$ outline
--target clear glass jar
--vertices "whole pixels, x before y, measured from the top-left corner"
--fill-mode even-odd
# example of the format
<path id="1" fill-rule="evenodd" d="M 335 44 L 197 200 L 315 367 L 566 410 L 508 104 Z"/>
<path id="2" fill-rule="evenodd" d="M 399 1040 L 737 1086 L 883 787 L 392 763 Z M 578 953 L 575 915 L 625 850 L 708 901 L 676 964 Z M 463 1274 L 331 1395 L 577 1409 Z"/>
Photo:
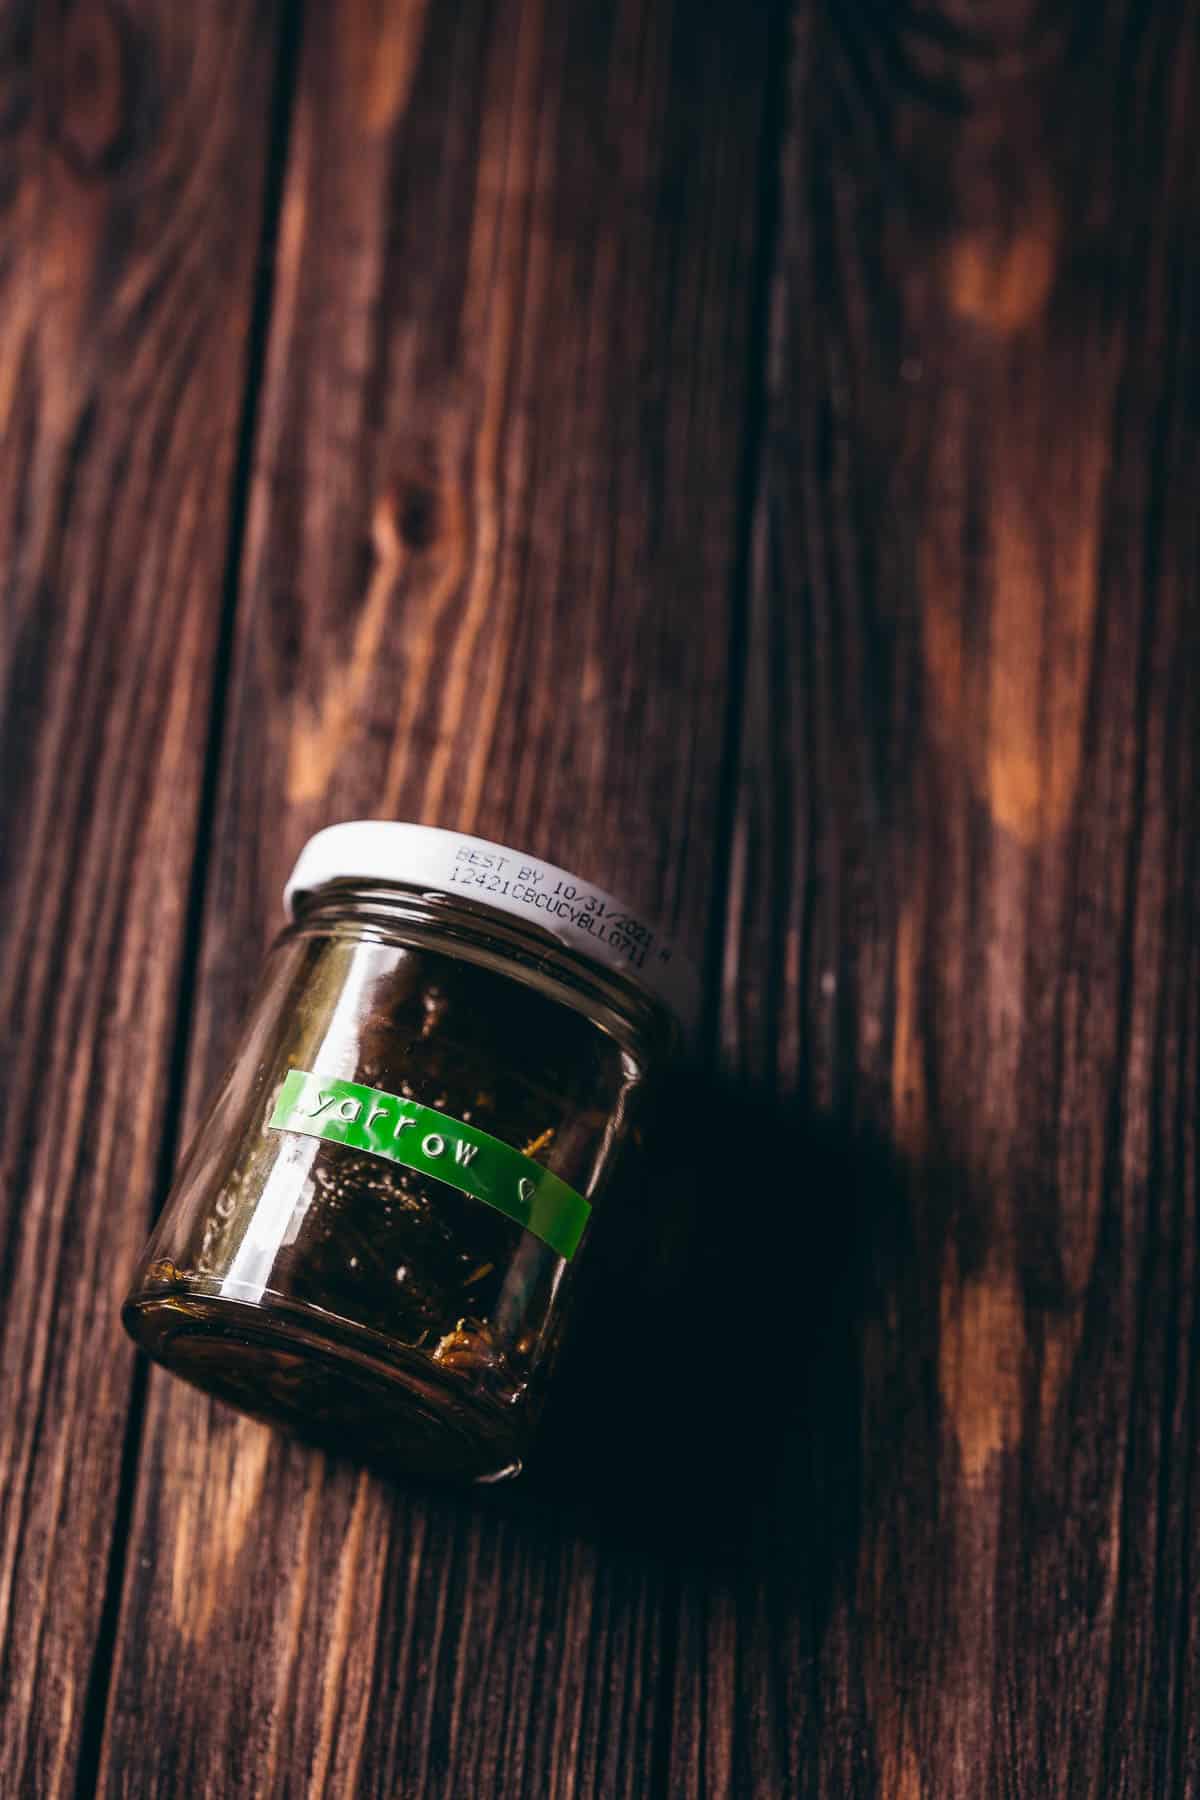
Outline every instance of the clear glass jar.
<path id="1" fill-rule="evenodd" d="M 328 828 L 306 845 L 286 893 L 293 920 L 272 948 L 233 1063 L 184 1161 L 122 1312 L 129 1333 L 159 1363 L 240 1408 L 429 1475 L 491 1481 L 520 1471 L 553 1357 L 579 1247 L 652 1072 L 679 1047 L 695 1007 L 695 979 L 664 937 L 613 898 L 563 870 L 487 841 L 417 826 L 367 820 Z"/>

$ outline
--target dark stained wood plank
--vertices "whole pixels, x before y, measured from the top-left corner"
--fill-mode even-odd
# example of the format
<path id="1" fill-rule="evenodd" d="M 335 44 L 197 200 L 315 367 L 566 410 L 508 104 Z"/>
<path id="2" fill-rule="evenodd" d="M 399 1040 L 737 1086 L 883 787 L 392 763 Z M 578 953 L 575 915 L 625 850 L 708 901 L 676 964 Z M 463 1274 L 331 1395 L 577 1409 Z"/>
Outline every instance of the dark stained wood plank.
<path id="1" fill-rule="evenodd" d="M 309 8 L 284 196 L 264 418 L 259 438 L 189 1089 L 191 1118 L 228 1051 L 293 856 L 309 831 L 336 817 L 388 814 L 474 828 L 573 863 L 673 920 L 703 953 L 716 896 L 713 848 L 719 812 L 769 47 L 766 11 L 753 5 L 470 3 Z M 298 1448 L 153 1375 L 101 1781 L 108 1793 L 647 1793 L 664 1747 L 663 1564 L 645 1544 L 600 1542 L 562 1497 L 455 1499 L 399 1490 Z"/>
<path id="2" fill-rule="evenodd" d="M 202 788 L 256 267 L 275 35 L 271 7 L 224 4 L 203 11 L 140 0 L 137 5 L 7 6 L 0 26 L 0 576 L 3 582 L 0 733 L 3 930 L 0 951 L 3 1182 L 0 1199 L 0 1681 L 0 1792 L 45 1795 L 73 1792 L 92 1681 L 108 1675 L 101 1626 L 134 1364 L 116 1312 L 150 1217 L 149 1196 L 172 1103 L 170 1076 L 195 833 Z"/>
<path id="3" fill-rule="evenodd" d="M 763 1495 L 731 1574 L 699 1569 L 682 1588 L 669 1791 L 678 1795 L 1162 1796 L 1197 1792 L 1197 1076 L 1200 1059 L 1198 696 L 1200 345 L 1196 332 L 1200 147 L 1195 19 L 1182 7 L 888 9 L 798 7 L 774 304 L 768 438 L 759 497 L 723 1021 L 726 1060 L 746 1129 L 771 1133 L 780 1178 L 740 1261 L 727 1252 L 697 1310 L 710 1315 L 731 1287 L 749 1296 L 729 1335 L 746 1346 L 729 1391 L 753 1396 Z"/>

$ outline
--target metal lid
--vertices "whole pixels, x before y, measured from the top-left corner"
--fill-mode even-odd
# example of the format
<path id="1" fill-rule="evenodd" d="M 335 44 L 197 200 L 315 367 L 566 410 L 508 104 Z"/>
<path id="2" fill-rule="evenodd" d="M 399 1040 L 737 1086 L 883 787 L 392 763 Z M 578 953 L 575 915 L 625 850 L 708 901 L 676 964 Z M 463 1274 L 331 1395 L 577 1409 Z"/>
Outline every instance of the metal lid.
<path id="1" fill-rule="evenodd" d="M 519 850 L 449 830 L 393 821 L 363 820 L 335 824 L 320 831 L 304 845 L 284 892 L 285 905 L 294 917 L 296 899 L 338 879 L 378 880 L 454 896 L 540 927 L 576 953 L 625 976 L 667 1005 L 690 1035 L 699 1021 L 700 985 L 696 970 L 657 926 L 613 896 L 580 877 Z"/>

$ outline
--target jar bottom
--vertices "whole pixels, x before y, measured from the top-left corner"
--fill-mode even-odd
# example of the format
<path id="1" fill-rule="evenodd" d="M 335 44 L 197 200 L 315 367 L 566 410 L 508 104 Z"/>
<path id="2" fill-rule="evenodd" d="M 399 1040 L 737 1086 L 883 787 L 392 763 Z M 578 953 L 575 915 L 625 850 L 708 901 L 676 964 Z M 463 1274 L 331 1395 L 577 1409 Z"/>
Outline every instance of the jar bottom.
<path id="1" fill-rule="evenodd" d="M 136 1294 L 124 1303 L 122 1320 L 131 1337 L 153 1360 L 176 1375 L 247 1414 L 300 1435 L 424 1478 L 482 1483 L 499 1482 L 521 1473 L 525 1423 L 472 1394 L 421 1354 L 392 1346 L 381 1356 L 376 1333 L 267 1293 L 254 1302 L 177 1288 L 168 1294 Z"/>

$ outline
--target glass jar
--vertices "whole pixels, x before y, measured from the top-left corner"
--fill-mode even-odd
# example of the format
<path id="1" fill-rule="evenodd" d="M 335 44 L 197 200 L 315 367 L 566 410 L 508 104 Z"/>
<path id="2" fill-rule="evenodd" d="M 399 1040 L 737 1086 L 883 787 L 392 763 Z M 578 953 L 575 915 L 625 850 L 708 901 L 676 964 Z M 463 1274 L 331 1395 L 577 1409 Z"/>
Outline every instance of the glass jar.
<path id="1" fill-rule="evenodd" d="M 653 1071 L 678 1048 L 696 1013 L 696 979 L 662 934 L 608 894 L 537 858 L 459 833 L 391 822 L 363 821 L 331 826 L 306 844 L 284 895 L 292 920 L 271 949 L 235 1058 L 185 1159 L 122 1312 L 134 1340 L 163 1366 L 243 1409 L 429 1475 L 491 1481 L 520 1471 L 563 1322 L 565 1301 L 592 1216 Z"/>

